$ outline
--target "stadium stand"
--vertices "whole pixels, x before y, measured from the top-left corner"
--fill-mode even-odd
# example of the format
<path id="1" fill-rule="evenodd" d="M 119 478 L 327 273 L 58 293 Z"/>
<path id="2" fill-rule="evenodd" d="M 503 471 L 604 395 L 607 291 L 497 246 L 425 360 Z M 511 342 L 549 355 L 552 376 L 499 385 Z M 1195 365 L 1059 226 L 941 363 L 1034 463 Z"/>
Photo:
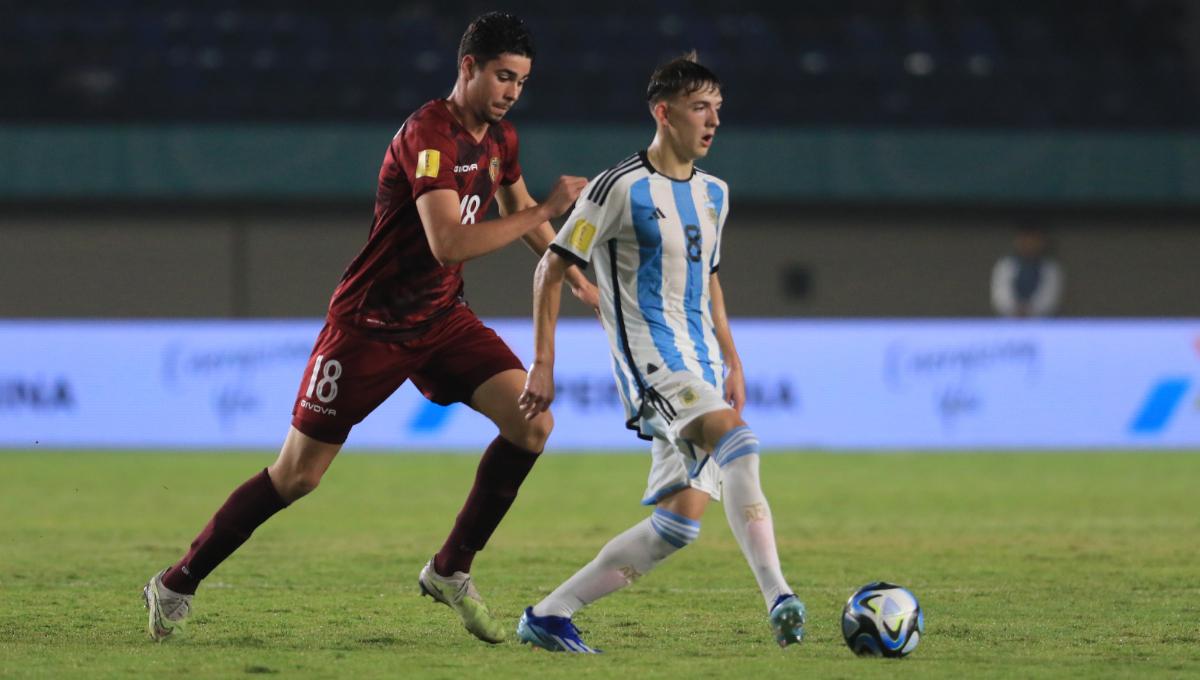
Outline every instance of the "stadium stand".
<path id="1" fill-rule="evenodd" d="M 1052 128 L 1189 128 L 1200 122 L 1200 56 L 1190 52 L 1183 34 L 1197 29 L 1200 11 L 1184 0 L 1106 0 L 1068 2 L 816 0 L 786 3 L 745 0 L 735 3 L 669 0 L 665 2 L 608 4 L 603 13 L 567 3 L 509 2 L 508 8 L 527 17 L 540 47 L 534 82 L 522 104 L 522 120 L 635 123 L 644 115 L 635 95 L 655 62 L 694 46 L 729 84 L 728 115 L 759 125 Z M 276 122 L 395 120 L 442 90 L 453 64 L 449 51 L 469 17 L 491 7 L 423 2 L 188 2 L 51 0 L 35 4 L 0 2 L 7 20 L 0 22 L 0 119 L 9 121 Z"/>

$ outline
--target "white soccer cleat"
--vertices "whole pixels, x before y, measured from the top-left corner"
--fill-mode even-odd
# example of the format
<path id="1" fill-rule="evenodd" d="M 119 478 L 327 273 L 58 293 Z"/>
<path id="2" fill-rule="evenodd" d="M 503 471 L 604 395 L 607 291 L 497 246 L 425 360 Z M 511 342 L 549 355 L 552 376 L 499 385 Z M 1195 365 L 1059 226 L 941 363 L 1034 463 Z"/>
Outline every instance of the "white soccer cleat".
<path id="1" fill-rule="evenodd" d="M 148 632 L 151 639 L 160 642 L 177 634 L 182 634 L 186 626 L 186 620 L 190 613 L 193 595 L 177 593 L 164 586 L 161 579 L 167 569 L 163 569 L 151 578 L 143 590 L 143 600 L 148 613 Z"/>
<path id="2" fill-rule="evenodd" d="M 458 614 L 467 630 L 481 640 L 494 644 L 504 641 L 506 634 L 504 627 L 494 619 L 472 582 L 470 576 L 458 571 L 452 577 L 444 577 L 436 573 L 430 560 L 421 571 L 418 580 L 421 592 L 439 602 L 447 605 Z"/>

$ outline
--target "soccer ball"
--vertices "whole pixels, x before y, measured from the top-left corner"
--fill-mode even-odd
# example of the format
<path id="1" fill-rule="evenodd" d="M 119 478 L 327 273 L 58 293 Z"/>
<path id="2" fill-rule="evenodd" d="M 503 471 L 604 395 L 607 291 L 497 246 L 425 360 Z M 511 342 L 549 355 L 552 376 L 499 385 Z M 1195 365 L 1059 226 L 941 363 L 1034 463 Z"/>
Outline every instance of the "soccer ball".
<path id="1" fill-rule="evenodd" d="M 842 625 L 844 639 L 851 650 L 861 656 L 903 657 L 912 652 L 917 646 L 924 627 L 923 613 L 915 596 L 905 588 L 885 582 L 874 582 L 861 587 L 851 595 L 843 610 Z"/>

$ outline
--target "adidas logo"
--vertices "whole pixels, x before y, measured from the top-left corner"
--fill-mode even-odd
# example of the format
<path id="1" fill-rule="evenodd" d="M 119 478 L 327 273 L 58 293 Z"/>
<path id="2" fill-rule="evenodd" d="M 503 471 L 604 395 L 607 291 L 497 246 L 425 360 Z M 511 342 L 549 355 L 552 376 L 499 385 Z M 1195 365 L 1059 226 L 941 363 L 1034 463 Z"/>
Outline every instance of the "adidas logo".
<path id="1" fill-rule="evenodd" d="M 652 219 L 659 220 L 667 218 L 665 214 L 661 209 L 656 206 L 654 212 L 651 216 Z"/>

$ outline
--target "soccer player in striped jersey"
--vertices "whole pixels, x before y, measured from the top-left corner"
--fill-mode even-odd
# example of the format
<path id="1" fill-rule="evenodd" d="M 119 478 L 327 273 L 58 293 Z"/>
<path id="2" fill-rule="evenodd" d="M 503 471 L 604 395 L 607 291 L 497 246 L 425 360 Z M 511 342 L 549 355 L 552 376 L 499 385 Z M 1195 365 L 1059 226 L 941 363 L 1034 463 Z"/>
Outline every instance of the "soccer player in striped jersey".
<path id="1" fill-rule="evenodd" d="M 718 272 L 729 202 L 727 183 L 693 166 L 709 152 L 718 126 L 722 99 L 719 79 L 689 53 L 662 66 L 653 74 L 646 94 L 657 129 L 652 144 L 592 180 L 535 273 L 535 360 L 519 403 L 530 419 L 547 410 L 554 397 L 554 339 L 561 285 L 569 270 L 595 264 L 602 323 L 609 337 L 615 379 L 626 408 L 626 425 L 651 442 L 652 464 L 643 504 L 656 506 L 651 515 L 607 543 L 597 557 L 523 615 L 517 627 L 520 641 L 555 651 L 590 653 L 596 651 L 581 640 L 570 619 L 580 608 L 633 582 L 698 537 L 702 516 L 710 500 L 723 500 L 727 520 L 756 578 L 778 643 L 783 647 L 802 640 L 806 611 L 783 577 L 777 553 L 771 512 L 759 480 L 759 441 L 740 415 L 746 399 L 744 374 L 729 327 Z"/>

